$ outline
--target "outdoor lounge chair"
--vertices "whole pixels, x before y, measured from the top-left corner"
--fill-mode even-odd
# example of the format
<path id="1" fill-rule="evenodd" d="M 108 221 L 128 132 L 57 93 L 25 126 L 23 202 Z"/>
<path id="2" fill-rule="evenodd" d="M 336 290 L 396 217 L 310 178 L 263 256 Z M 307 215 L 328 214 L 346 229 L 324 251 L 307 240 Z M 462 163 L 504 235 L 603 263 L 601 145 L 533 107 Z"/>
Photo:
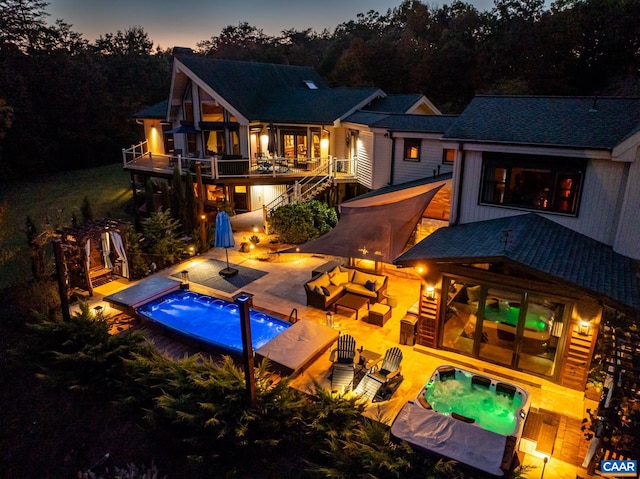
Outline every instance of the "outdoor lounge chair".
<path id="1" fill-rule="evenodd" d="M 377 400 L 386 400 L 399 384 L 403 380 L 400 374 L 402 357 L 403 359 L 402 351 L 396 347 L 392 347 L 387 350 L 381 364 L 379 369 L 374 366 L 360 382 L 355 390 L 355 392 L 374 402 Z"/>
<path id="2" fill-rule="evenodd" d="M 331 390 L 338 390 L 342 389 L 346 390 L 351 389 L 354 380 L 355 370 L 354 360 L 356 349 L 356 344 L 354 339 L 351 335 L 343 334 L 338 339 L 336 348 L 331 351 L 330 358 L 333 364 L 331 378 Z"/>

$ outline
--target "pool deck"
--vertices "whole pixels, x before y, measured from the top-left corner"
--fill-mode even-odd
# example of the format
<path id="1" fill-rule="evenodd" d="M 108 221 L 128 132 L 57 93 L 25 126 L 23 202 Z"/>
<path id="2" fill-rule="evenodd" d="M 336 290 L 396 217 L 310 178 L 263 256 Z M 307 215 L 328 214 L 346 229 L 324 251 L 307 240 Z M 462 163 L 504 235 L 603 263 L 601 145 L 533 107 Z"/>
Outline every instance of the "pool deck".
<path id="1" fill-rule="evenodd" d="M 544 418 L 546 435 L 555 430 L 555 439 L 551 439 L 553 450 L 544 471 L 545 477 L 591 478 L 580 465 L 589 445 L 580 429 L 588 408 L 596 409 L 598 403 L 585 399 L 583 393 L 558 386 L 546 380 L 447 351 L 399 344 L 400 321 L 419 296 L 419 279 L 412 271 L 386 266 L 382 273 L 389 275 L 388 293 L 398 296 L 398 305 L 392 309 L 392 317 L 381 328 L 361 320 L 355 321 L 355 312 L 340 309 L 334 317 L 334 328 L 355 338 L 357 346 L 383 354 L 389 347 L 398 346 L 403 352 L 402 371 L 403 381 L 389 400 L 369 404 L 366 411 L 368 416 L 390 424 L 405 404 L 415 398 L 438 365 L 449 364 L 495 377 L 521 386 L 529 392 L 531 400 L 531 412 Z M 306 305 L 303 283 L 309 280 L 314 269 L 335 258 L 321 255 L 278 254 L 270 250 L 267 236 L 255 249 L 245 254 L 239 251 L 240 242 L 248 242 L 252 226 L 261 224 L 261 212 L 231 217 L 237 246 L 228 250 L 230 263 L 268 271 L 266 275 L 237 290 L 253 294 L 253 306 L 286 319 L 297 316 L 297 320 L 326 322 L 326 312 Z M 313 379 L 318 380 L 323 387 L 330 388 L 330 348 L 293 378 L 292 385 L 302 391 L 313 390 Z M 167 278 L 209 258 L 225 260 L 225 249 L 213 248 L 208 252 L 155 274 Z M 172 346 L 153 330 L 146 330 L 147 336 L 171 357 L 180 357 L 194 352 L 193 347 Z M 90 298 L 90 306 L 107 305 L 101 298 L 136 283 L 119 280 L 96 288 L 94 298 Z M 542 455 L 519 453 L 520 463 L 536 466 L 523 477 L 540 478 L 543 463 Z M 231 300 L 233 295 L 192 283 L 190 290 Z"/>

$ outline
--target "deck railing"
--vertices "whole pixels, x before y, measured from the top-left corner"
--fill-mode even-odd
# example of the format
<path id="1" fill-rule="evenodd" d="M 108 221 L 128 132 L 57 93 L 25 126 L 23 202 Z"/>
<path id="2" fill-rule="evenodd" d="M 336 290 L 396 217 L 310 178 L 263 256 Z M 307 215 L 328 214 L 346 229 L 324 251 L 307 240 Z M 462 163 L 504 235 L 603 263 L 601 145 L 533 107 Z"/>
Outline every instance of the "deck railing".
<path id="1" fill-rule="evenodd" d="M 149 149 L 147 140 L 122 151 L 124 168 L 129 170 L 152 171 L 169 175 L 177 168 L 181 175 L 188 170 L 195 171 L 195 165 L 200 164 L 203 178 L 221 179 L 225 178 L 274 177 L 308 177 L 310 182 L 319 177 L 323 177 L 339 175 L 345 177 L 355 177 L 355 160 L 339 160 L 332 157 L 320 158 L 257 158 L 251 159 L 233 155 L 223 156 L 214 156 L 202 158 L 178 154 L 171 155 L 152 153 Z"/>

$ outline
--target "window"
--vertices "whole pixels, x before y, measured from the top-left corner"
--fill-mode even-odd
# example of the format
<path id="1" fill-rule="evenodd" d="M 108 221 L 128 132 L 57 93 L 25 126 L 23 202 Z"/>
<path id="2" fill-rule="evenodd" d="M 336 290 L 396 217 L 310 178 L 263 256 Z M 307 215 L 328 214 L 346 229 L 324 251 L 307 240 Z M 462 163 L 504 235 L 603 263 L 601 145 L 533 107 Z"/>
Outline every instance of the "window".
<path id="1" fill-rule="evenodd" d="M 417 139 L 405 139 L 404 144 L 404 160 L 409 161 L 420 162 L 420 154 L 421 140 Z"/>
<path id="2" fill-rule="evenodd" d="M 561 158 L 485 153 L 483 157 L 483 171 L 480 203 L 501 205 L 530 210 L 539 210 L 573 215 L 577 215 L 580 193 L 585 165 L 585 161 Z"/>
<path id="3" fill-rule="evenodd" d="M 449 163 L 450 164 L 454 163 L 455 155 L 455 150 L 453 149 L 444 149 L 443 152 L 443 157 L 442 162 L 445 164 Z"/>

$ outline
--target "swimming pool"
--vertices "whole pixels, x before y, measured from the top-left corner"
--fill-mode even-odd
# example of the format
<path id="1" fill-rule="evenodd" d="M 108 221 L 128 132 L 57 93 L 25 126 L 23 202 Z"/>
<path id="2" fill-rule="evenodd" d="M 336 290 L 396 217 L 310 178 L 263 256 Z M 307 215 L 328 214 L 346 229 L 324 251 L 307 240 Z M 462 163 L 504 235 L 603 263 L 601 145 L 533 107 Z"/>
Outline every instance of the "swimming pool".
<path id="1" fill-rule="evenodd" d="M 237 354 L 242 353 L 242 340 L 239 307 L 234 303 L 190 291 L 178 290 L 163 296 L 137 308 L 136 312 L 142 317 L 159 324 L 170 330 L 201 342 L 216 349 Z M 258 349 L 287 329 L 291 324 L 262 312 L 250 309 L 251 337 L 254 350 Z"/>
<path id="2" fill-rule="evenodd" d="M 522 434 L 530 403 L 528 392 L 519 386 L 449 365 L 437 367 L 414 401 L 407 403 L 393 422 L 391 431 L 394 436 L 422 448 L 467 464 L 495 475 L 502 475 L 511 465 Z"/>

